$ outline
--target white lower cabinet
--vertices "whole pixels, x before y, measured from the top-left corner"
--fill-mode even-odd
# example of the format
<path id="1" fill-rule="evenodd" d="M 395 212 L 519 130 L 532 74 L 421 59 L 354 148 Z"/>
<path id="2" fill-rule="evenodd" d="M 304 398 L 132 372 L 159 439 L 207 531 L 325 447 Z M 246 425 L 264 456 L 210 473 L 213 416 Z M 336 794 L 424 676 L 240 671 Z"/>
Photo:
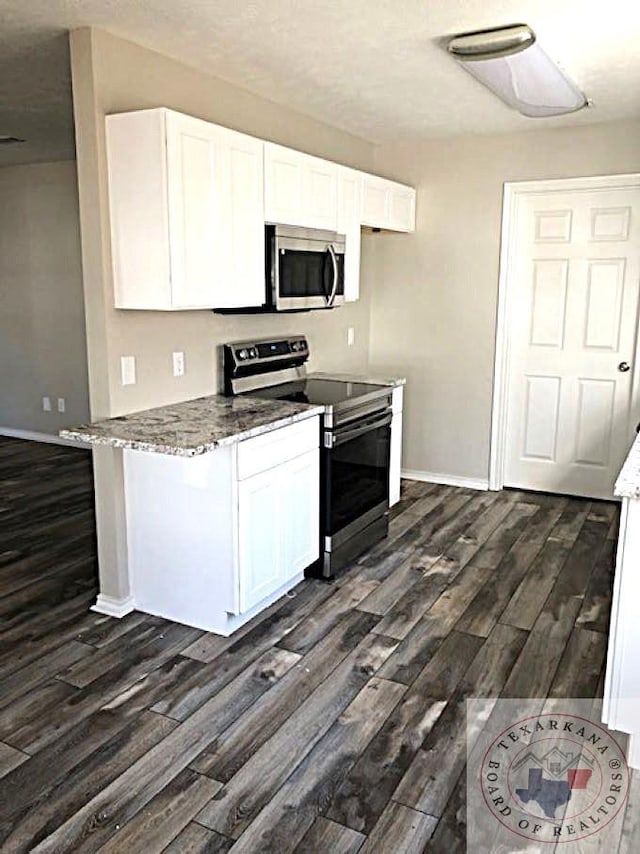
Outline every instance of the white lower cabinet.
<path id="1" fill-rule="evenodd" d="M 240 482 L 238 489 L 239 570 L 240 612 L 246 612 L 267 596 L 277 590 L 291 577 L 296 577 L 319 556 L 319 505 L 318 501 L 319 463 L 318 451 L 314 450 Z"/>
<path id="2" fill-rule="evenodd" d="M 131 586 L 136 609 L 227 636 L 301 580 L 305 569 L 319 557 L 319 418 L 314 417 L 199 456 L 189 458 L 131 450 L 123 451 L 127 518 L 127 548 Z"/>
<path id="3" fill-rule="evenodd" d="M 403 401 L 403 386 L 399 385 L 393 389 L 392 400 L 391 442 L 390 453 L 389 484 L 389 507 L 393 506 L 400 501 L 401 481 L 401 468 Z"/>
<path id="4" fill-rule="evenodd" d="M 637 614 L 640 595 L 640 574 L 638 567 L 640 560 L 640 498 L 624 498 L 622 502 L 614 581 L 603 706 L 603 721 L 611 728 L 631 735 L 627 759 L 630 766 L 640 769 L 640 621 Z"/>

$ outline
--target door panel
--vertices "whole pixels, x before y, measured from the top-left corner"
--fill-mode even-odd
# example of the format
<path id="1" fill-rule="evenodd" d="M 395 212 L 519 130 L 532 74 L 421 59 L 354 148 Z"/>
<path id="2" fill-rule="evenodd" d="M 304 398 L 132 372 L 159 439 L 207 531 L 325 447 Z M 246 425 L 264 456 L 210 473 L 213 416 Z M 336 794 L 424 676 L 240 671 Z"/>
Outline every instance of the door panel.
<path id="1" fill-rule="evenodd" d="M 514 273 L 510 286 L 511 318 L 505 485 L 602 498 L 611 497 L 615 479 L 634 436 L 629 424 L 634 384 L 633 371 L 622 372 L 617 368 L 622 361 L 634 364 L 637 326 L 640 234 L 640 191 L 632 189 L 559 192 L 521 196 L 518 203 Z"/>
<path id="2" fill-rule="evenodd" d="M 279 504 L 281 496 L 281 482 L 280 468 L 276 467 L 240 482 L 238 488 L 239 516 L 239 557 L 240 613 L 247 611 L 283 584 L 282 526 L 278 514 L 273 511 Z"/>

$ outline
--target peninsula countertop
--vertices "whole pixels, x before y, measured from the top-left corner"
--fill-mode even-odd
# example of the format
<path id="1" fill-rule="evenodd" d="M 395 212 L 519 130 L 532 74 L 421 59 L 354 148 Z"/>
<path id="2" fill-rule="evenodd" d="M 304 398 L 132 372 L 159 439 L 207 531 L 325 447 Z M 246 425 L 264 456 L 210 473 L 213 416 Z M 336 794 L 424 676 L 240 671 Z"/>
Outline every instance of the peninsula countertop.
<path id="1" fill-rule="evenodd" d="M 60 436 L 71 441 L 187 457 L 195 456 L 322 414 L 324 407 L 276 400 L 263 400 L 244 396 L 232 397 L 212 395 L 61 430 Z"/>
<path id="2" fill-rule="evenodd" d="M 614 495 L 623 498 L 640 498 L 640 435 L 637 435 L 616 481 L 614 489 Z"/>

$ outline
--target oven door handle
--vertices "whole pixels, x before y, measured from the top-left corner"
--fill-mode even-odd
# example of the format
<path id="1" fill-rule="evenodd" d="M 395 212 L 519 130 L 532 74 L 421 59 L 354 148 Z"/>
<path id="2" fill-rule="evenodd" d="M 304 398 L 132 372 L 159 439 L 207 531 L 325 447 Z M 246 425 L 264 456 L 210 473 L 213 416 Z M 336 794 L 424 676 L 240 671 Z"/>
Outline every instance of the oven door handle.
<path id="1" fill-rule="evenodd" d="M 337 259 L 333 245 L 329 244 L 327 250 L 331 259 L 333 268 L 333 284 L 331 293 L 327 299 L 327 307 L 332 307 L 337 293 L 339 275 Z"/>
<path id="2" fill-rule="evenodd" d="M 324 447 L 328 449 L 334 448 L 362 435 L 380 428 L 391 425 L 393 413 L 385 413 L 383 417 L 379 417 L 366 423 L 348 430 L 324 431 Z"/>

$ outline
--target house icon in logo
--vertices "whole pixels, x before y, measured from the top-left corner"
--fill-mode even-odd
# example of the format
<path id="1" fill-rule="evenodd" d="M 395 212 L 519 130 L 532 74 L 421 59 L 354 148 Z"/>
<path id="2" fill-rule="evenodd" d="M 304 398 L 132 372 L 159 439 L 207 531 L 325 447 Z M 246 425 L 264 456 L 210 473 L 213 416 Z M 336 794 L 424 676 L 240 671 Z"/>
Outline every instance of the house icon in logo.
<path id="1" fill-rule="evenodd" d="M 528 788 L 516 788 L 515 793 L 523 804 L 533 801 L 539 805 L 547 818 L 554 819 L 557 807 L 566 805 L 571 798 L 573 789 L 587 789 L 593 772 L 594 763 L 582 753 L 565 752 L 555 746 L 540 757 L 530 750 L 511 767 L 516 771 L 526 767 L 528 771 Z M 582 763 L 588 767 L 584 768 L 577 767 Z"/>

